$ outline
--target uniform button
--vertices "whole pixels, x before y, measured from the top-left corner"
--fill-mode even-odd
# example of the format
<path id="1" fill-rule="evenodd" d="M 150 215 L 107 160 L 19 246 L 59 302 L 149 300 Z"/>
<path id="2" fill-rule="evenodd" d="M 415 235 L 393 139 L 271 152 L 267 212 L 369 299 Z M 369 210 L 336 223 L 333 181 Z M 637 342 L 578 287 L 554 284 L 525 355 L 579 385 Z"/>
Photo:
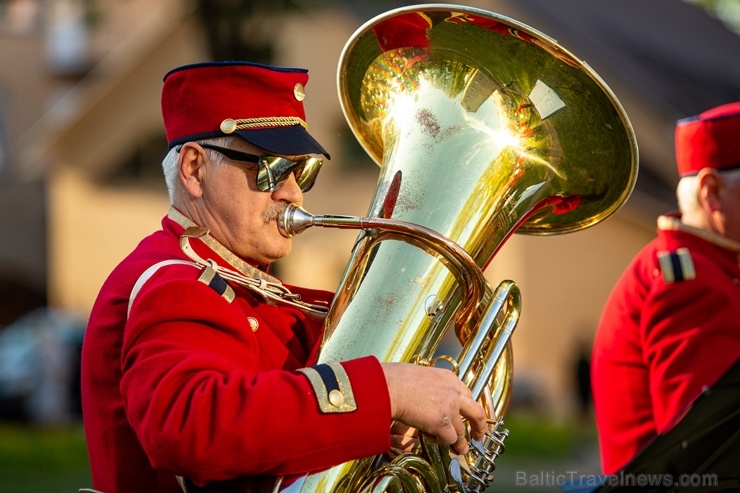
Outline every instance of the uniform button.
<path id="1" fill-rule="evenodd" d="M 248 317 L 248 322 L 253 332 L 256 332 L 259 327 L 259 322 L 253 317 Z"/>
<path id="2" fill-rule="evenodd" d="M 305 97 L 305 91 L 304 86 L 300 83 L 296 83 L 294 87 L 294 97 L 299 101 L 303 101 Z"/>
<path id="3" fill-rule="evenodd" d="M 227 118 L 228 119 L 225 119 L 221 122 L 220 127 L 221 131 L 226 134 L 230 134 L 237 130 L 237 124 L 235 120 Z"/>
<path id="4" fill-rule="evenodd" d="M 344 403 L 344 398 L 342 392 L 338 390 L 334 389 L 329 394 L 329 400 L 331 404 L 335 407 L 341 407 Z"/>

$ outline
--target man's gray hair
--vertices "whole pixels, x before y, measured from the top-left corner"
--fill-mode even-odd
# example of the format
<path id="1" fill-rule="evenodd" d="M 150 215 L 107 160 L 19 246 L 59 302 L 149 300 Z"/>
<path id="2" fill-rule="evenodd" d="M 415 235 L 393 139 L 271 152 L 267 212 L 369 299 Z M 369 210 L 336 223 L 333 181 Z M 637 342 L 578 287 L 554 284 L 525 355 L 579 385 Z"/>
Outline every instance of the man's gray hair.
<path id="1" fill-rule="evenodd" d="M 679 209 L 683 215 L 696 210 L 700 205 L 698 198 L 698 180 L 696 175 L 689 176 L 683 177 L 679 180 L 676 191 Z"/>
<path id="2" fill-rule="evenodd" d="M 681 177 L 677 186 L 676 193 L 680 211 L 684 214 L 695 211 L 700 208 L 698 184 L 698 180 L 696 175 Z M 740 168 L 727 171 L 718 170 L 722 177 L 728 182 L 733 183 L 740 179 Z"/>
<path id="3" fill-rule="evenodd" d="M 175 146 L 167 153 L 162 162 L 162 168 L 164 177 L 168 192 L 170 203 L 173 203 L 176 192 L 179 186 L 179 175 L 178 164 L 179 154 L 178 150 L 180 146 Z M 195 142 L 206 142 L 216 146 L 227 147 L 234 137 L 219 137 L 217 138 L 200 140 Z M 220 164 L 224 157 L 218 152 L 208 149 L 204 149 L 211 161 L 215 164 Z"/>

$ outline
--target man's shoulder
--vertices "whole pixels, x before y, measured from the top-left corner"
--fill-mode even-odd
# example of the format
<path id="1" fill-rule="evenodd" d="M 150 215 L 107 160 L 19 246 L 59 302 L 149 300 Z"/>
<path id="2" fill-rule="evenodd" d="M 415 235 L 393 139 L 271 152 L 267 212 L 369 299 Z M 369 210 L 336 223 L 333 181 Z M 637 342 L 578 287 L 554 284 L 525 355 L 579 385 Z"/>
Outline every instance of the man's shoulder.
<path id="1" fill-rule="evenodd" d="M 622 274 L 616 286 L 615 291 L 630 299 L 632 303 L 641 302 L 656 292 L 676 287 L 687 288 L 689 284 L 696 283 L 697 273 L 697 261 L 696 256 L 690 248 L 675 244 L 669 245 L 659 237 L 654 239 L 642 248 L 633 258 Z"/>
<path id="2" fill-rule="evenodd" d="M 172 259 L 186 259 L 179 248 L 178 239 L 164 231 L 159 230 L 142 239 L 137 246 L 116 265 L 107 278 L 101 291 L 130 291 L 137 280 L 145 271 L 155 264 Z"/>
<path id="3" fill-rule="evenodd" d="M 664 281 L 669 284 L 690 281 L 697 283 L 713 283 L 718 280 L 723 279 L 737 283 L 736 279 L 740 276 L 740 268 L 738 264 L 739 254 L 712 240 L 683 231 L 669 231 L 662 234 L 661 248 L 656 248 L 655 255 L 664 274 Z"/>
<path id="4" fill-rule="evenodd" d="M 631 265 L 632 270 L 645 280 L 658 281 L 668 285 L 693 281 L 697 280 L 697 270 L 714 269 L 716 264 L 711 253 L 702 248 L 702 242 L 685 241 L 686 235 L 675 235 L 670 232 L 661 232 L 659 236 L 650 241 L 634 258 Z"/>

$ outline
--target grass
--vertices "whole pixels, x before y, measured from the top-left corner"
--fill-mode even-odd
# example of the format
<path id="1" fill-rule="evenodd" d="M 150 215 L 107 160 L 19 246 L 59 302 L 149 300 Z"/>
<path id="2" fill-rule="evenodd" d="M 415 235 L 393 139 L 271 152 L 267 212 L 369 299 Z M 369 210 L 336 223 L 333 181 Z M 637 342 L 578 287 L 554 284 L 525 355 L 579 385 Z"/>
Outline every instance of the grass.
<path id="1" fill-rule="evenodd" d="M 577 438 L 573 431 L 573 423 L 556 423 L 540 418 L 529 417 L 523 418 L 510 415 L 506 419 L 504 425 L 509 431 L 509 436 L 506 440 L 506 455 L 517 457 L 537 457 L 546 458 L 571 452 L 576 446 Z"/>
<path id="2" fill-rule="evenodd" d="M 63 492 L 75 493 L 80 487 L 91 487 L 84 433 L 81 424 L 57 428 L 41 428 L 16 424 L 0 423 L 0 493 L 32 493 Z M 504 493 L 511 490 L 506 477 L 512 475 L 515 469 L 530 468 L 557 467 L 557 461 L 577 453 L 584 443 L 595 444 L 595 434 L 590 426 L 583 427 L 573 423 L 554 423 L 542 417 L 510 413 L 506 420 L 506 426 L 511 433 L 506 441 L 506 453 L 496 462 L 502 466 L 501 479 L 492 491 Z M 523 488 L 514 488 L 518 493 Z"/>
<path id="3" fill-rule="evenodd" d="M 496 462 L 495 480 L 487 492 L 492 493 L 526 493 L 530 491 L 538 493 L 563 493 L 558 481 L 568 481 L 572 472 L 578 475 L 590 475 L 600 473 L 597 437 L 593 420 L 556 422 L 540 416 L 512 411 L 506 417 L 505 426 L 510 432 L 506 442 L 506 451 Z"/>
<path id="4" fill-rule="evenodd" d="M 79 488 L 91 486 L 86 446 L 81 424 L 55 428 L 41 428 L 15 424 L 0 424 L 0 492 L 5 493 L 76 492 Z"/>

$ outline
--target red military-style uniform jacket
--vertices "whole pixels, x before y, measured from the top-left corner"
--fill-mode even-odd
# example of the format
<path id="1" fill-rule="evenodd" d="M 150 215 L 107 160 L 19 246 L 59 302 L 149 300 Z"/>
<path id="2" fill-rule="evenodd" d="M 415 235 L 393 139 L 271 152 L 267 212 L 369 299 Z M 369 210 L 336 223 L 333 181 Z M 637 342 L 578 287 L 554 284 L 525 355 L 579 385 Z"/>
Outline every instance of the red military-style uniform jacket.
<path id="1" fill-rule="evenodd" d="M 740 244 L 719 236 L 682 225 L 677 217 L 662 216 L 658 222 L 658 236 L 639 253 L 617 283 L 604 309 L 593 348 L 592 381 L 603 473 L 611 474 L 619 470 L 657 435 L 670 429 L 705 386 L 711 386 L 740 356 Z"/>
<path id="2" fill-rule="evenodd" d="M 82 368 L 83 414 L 94 488 L 105 493 L 181 492 L 175 476 L 185 477 L 208 491 L 261 491 L 267 475 L 285 475 L 317 470 L 358 458 L 384 453 L 390 449 L 390 401 L 382 368 L 373 356 L 335 364 L 332 372 L 303 369 L 314 364 L 324 323 L 297 307 L 268 303 L 236 282 L 227 282 L 213 270 L 188 263 L 161 264 L 145 273 L 151 266 L 174 258 L 189 262 L 178 242 L 189 221 L 173 209 L 162 222 L 162 230 L 146 238 L 108 277 L 93 308 L 84 341 Z M 193 238 L 189 243 L 198 256 L 234 271 L 272 281 L 276 280 L 249 266 L 208 236 L 209 243 Z M 333 377 L 346 401 L 354 401 L 355 410 L 326 413 L 328 384 Z M 327 305 L 333 296 L 328 292 L 290 287 L 305 302 Z M 138 279 L 139 283 L 128 315 L 129 299 Z"/>

